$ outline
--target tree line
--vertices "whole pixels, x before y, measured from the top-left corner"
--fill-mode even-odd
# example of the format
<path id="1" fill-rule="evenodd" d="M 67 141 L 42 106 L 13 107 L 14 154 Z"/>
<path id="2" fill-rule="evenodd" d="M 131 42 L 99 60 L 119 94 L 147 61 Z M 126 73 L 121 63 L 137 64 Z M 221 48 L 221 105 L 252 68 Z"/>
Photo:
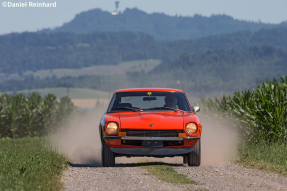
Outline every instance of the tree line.
<path id="1" fill-rule="evenodd" d="M 0 73 L 10 74 L 15 73 L 21 74 L 26 71 L 34 71 L 46 69 L 71 68 L 79 68 L 97 65 L 116 65 L 123 61 L 127 61 L 153 59 L 159 59 L 165 62 L 173 60 L 179 55 L 185 53 L 200 52 L 205 52 L 209 50 L 221 49 L 223 50 L 232 49 L 236 50 L 241 49 L 246 49 L 252 46 L 260 46 L 267 45 L 282 49 L 287 50 L 287 29 L 281 28 L 275 28 L 277 29 L 263 30 L 254 33 L 250 32 L 240 32 L 227 35 L 213 36 L 197 40 L 165 41 L 159 42 L 149 35 L 141 33 L 126 32 L 114 33 L 100 32 L 82 35 L 77 35 L 70 33 L 64 33 L 46 34 L 32 33 L 10 34 L 0 36 Z"/>

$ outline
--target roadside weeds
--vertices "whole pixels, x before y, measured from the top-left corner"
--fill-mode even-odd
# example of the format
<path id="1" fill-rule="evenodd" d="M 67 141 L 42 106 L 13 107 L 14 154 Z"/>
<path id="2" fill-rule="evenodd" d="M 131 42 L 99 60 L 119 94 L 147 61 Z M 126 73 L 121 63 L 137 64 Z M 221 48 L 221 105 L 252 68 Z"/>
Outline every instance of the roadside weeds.
<path id="1" fill-rule="evenodd" d="M 64 187 L 60 180 L 63 172 L 68 166 L 67 159 L 61 154 L 59 154 L 55 148 L 47 147 L 45 138 L 39 138 L 6 139 L 0 140 L 0 190 L 63 190 Z"/>
<path id="2" fill-rule="evenodd" d="M 253 144 L 243 145 L 239 146 L 238 153 L 238 158 L 236 162 L 237 163 L 242 165 L 245 167 L 261 170 L 263 170 L 267 172 L 272 172 L 282 176 L 287 176 L 287 147 L 286 143 L 256 143 L 258 144 Z"/>

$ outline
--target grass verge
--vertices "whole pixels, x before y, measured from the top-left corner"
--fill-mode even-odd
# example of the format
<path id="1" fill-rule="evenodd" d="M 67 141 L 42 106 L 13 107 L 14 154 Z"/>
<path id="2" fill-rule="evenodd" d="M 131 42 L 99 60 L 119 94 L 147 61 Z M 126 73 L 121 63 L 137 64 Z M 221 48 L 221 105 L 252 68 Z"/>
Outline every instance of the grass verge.
<path id="1" fill-rule="evenodd" d="M 198 183 L 186 177 L 186 175 L 180 174 L 179 174 L 175 171 L 173 167 L 165 163 L 157 162 L 153 163 L 147 163 L 141 167 L 148 170 L 149 174 L 156 176 L 159 180 L 164 181 L 168 183 L 177 184 L 196 184 Z"/>
<path id="2" fill-rule="evenodd" d="M 259 143 L 257 144 L 252 144 L 241 146 L 239 148 L 239 156 L 237 162 L 247 167 L 249 167 L 267 171 L 269 172 L 273 172 L 277 173 L 281 175 L 287 176 L 287 144 L 285 143 L 275 143 L 271 144 L 265 143 Z"/>
<path id="3" fill-rule="evenodd" d="M 4 139 L 0 140 L 0 190 L 59 190 L 63 189 L 63 185 L 60 181 L 62 172 L 67 166 L 67 162 L 66 158 L 55 150 L 45 147 L 45 138 L 24 138 L 22 139 Z"/>

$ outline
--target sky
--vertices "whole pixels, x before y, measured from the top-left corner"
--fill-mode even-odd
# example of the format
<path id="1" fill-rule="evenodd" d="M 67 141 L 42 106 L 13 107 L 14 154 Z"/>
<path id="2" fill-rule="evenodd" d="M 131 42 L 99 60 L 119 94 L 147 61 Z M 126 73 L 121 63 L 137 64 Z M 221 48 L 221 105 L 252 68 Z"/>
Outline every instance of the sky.
<path id="1" fill-rule="evenodd" d="M 148 13 L 158 12 L 172 15 L 192 16 L 195 14 L 199 14 L 205 16 L 209 16 L 217 14 L 225 14 L 231 16 L 236 19 L 267 23 L 279 23 L 287 20 L 287 0 L 120 0 L 120 11 L 123 11 L 127 8 L 133 8 L 135 7 Z M 60 26 L 64 23 L 71 21 L 77 13 L 97 8 L 111 12 L 115 10 L 115 0 L 26 0 L 0 0 L 0 34 L 7 34 L 13 32 L 36 31 L 45 28 L 51 28 Z M 34 3 L 56 3 L 56 7 L 31 7 L 29 2 Z M 8 4 L 12 5 L 12 3 L 27 3 L 27 7 L 8 7 Z"/>

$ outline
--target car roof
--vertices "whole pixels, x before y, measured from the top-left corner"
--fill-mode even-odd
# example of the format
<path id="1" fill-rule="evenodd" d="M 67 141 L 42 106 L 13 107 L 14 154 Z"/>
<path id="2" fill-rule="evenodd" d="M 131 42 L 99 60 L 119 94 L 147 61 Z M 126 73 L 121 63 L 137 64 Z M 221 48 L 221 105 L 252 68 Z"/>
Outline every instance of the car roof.
<path id="1" fill-rule="evenodd" d="M 178 89 L 166 88 L 132 88 L 128 89 L 121 89 L 116 91 L 116 93 L 122 92 L 126 92 L 141 91 L 162 91 L 177 92 L 182 92 L 183 94 L 183 91 Z"/>

